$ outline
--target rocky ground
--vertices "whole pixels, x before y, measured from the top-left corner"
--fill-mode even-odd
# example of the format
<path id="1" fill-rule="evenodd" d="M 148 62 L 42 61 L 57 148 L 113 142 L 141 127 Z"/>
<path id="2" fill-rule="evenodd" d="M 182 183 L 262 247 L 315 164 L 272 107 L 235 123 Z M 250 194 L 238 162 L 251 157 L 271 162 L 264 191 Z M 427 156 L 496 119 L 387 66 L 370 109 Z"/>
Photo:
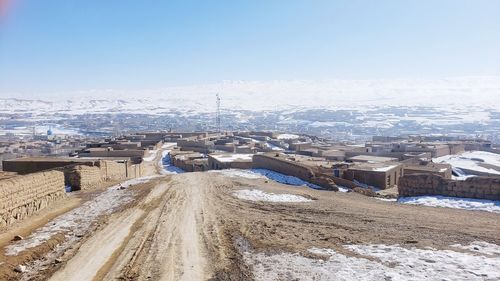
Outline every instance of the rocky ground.
<path id="1" fill-rule="evenodd" d="M 357 194 L 323 191 L 285 185 L 264 179 L 239 176 L 229 176 L 222 173 L 185 173 L 174 175 L 158 176 L 116 192 L 125 192 L 123 204 L 95 216 L 89 227 L 72 236 L 62 228 L 60 232 L 44 233 L 47 237 L 41 244 L 31 247 L 37 229 L 43 226 L 58 223 L 57 218 L 102 196 L 104 190 L 76 196 L 63 206 L 57 206 L 23 224 L 0 235 L 0 280 L 320 280 L 339 279 L 390 280 L 386 273 L 408 263 L 404 260 L 388 260 L 380 253 L 404 253 L 403 258 L 415 253 L 425 256 L 423 264 L 415 261 L 411 262 L 418 272 L 412 274 L 411 266 L 402 271 L 409 280 L 418 280 L 426 271 L 430 272 L 440 263 L 439 256 L 445 253 L 448 261 L 456 255 L 468 255 L 468 264 L 448 269 L 457 273 L 452 280 L 495 280 L 500 266 L 500 252 L 494 245 L 500 245 L 500 215 L 495 213 L 406 205 L 383 201 Z M 371 268 L 360 261 L 376 265 L 361 279 L 354 270 Z M 370 245 L 386 245 L 375 254 L 364 248 L 352 248 Z M 479 241 L 490 248 L 481 251 L 481 246 L 467 247 Z M 10 241 L 19 232 L 25 238 L 20 241 Z M 480 268 L 467 268 L 478 258 Z M 283 202 L 251 201 L 261 198 Z M 347 274 L 341 276 L 331 275 L 333 271 Z M 63 248 L 68 238 L 72 242 Z M 12 249 L 18 249 L 13 256 Z"/>

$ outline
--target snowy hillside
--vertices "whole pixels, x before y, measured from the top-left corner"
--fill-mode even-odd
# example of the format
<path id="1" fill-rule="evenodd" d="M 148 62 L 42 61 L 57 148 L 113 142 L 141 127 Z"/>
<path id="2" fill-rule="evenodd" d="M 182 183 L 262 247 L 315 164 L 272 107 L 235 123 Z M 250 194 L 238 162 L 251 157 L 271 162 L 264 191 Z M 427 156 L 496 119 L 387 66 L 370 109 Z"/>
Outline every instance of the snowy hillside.
<path id="1" fill-rule="evenodd" d="M 314 81 L 227 81 L 220 83 L 193 86 L 173 87 L 156 90 L 130 91 L 98 90 L 84 92 L 62 93 L 2 94 L 0 101 L 0 113 L 17 113 L 21 112 L 40 113 L 105 113 L 114 112 L 159 114 L 169 112 L 177 112 L 187 114 L 194 113 L 213 112 L 215 105 L 215 93 L 221 93 L 223 110 L 248 110 L 255 111 L 274 110 L 322 108 L 331 109 L 367 109 L 380 106 L 426 106 L 441 107 L 446 111 L 457 111 L 473 108 L 490 108 L 497 109 L 500 102 L 500 77 L 470 77 L 436 80 L 336 80 Z M 22 98 L 30 96 L 40 97 L 36 99 Z M 475 116 L 480 114 L 480 109 Z"/>

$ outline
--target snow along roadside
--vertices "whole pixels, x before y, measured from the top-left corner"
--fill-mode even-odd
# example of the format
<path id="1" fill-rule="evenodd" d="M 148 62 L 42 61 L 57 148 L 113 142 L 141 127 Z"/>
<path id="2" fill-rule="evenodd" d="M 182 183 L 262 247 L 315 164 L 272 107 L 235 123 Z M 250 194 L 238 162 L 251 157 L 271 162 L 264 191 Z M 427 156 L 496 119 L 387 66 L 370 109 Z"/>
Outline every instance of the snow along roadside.
<path id="1" fill-rule="evenodd" d="M 132 179 L 110 187 L 89 201 L 85 202 L 81 206 L 74 209 L 67 213 L 61 215 L 35 231 L 25 239 L 14 243 L 5 247 L 5 251 L 6 255 L 14 256 L 24 251 L 38 246 L 49 240 L 55 235 L 62 232 L 66 238 L 63 246 L 68 247 L 75 241 L 79 240 L 84 234 L 84 233 L 100 216 L 111 213 L 117 208 L 122 205 L 132 201 L 135 195 L 133 191 L 126 190 L 120 190 L 120 187 L 125 188 L 136 184 L 145 183 L 157 177 L 158 176 L 149 176 L 147 177 Z"/>
<path id="2" fill-rule="evenodd" d="M 404 248 L 397 245 L 344 245 L 345 249 L 367 258 L 343 255 L 331 249 L 310 248 L 309 252 L 326 258 L 326 260 L 309 258 L 296 253 L 256 253 L 248 249 L 242 249 L 244 261 L 253 268 L 255 280 L 278 280 L 285 276 L 287 280 L 402 280 L 449 280 L 452 275 L 454 280 L 498 280 L 500 276 L 500 255 L 498 255 L 498 246 L 493 244 L 486 244 L 481 251 L 471 252 L 461 252 L 449 250 L 439 250 L 431 248 L 420 249 L 416 248 Z"/>
<path id="3" fill-rule="evenodd" d="M 398 200 L 399 203 L 416 205 L 420 205 L 432 207 L 442 207 L 460 209 L 478 211 L 484 211 L 496 213 L 500 213 L 500 201 L 488 200 L 483 199 L 461 198 L 456 197 L 436 196 L 418 196 L 416 197 L 400 197 Z"/>
<path id="4" fill-rule="evenodd" d="M 259 190 L 254 189 L 250 190 L 247 189 L 243 190 L 234 191 L 233 195 L 240 199 L 252 201 L 278 202 L 309 202 L 313 200 L 306 198 L 302 196 L 289 194 L 281 194 L 269 193 Z"/>

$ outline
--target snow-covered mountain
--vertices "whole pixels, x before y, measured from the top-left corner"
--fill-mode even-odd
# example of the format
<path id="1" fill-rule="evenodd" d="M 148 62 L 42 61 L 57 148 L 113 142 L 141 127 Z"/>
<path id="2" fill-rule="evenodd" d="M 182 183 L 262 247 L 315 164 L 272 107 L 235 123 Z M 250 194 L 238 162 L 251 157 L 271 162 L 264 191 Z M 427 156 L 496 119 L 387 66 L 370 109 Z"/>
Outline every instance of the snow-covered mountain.
<path id="1" fill-rule="evenodd" d="M 95 113 L 143 113 L 152 114 L 173 113 L 185 114 L 213 112 L 215 107 L 215 93 L 221 93 L 223 111 L 244 110 L 255 111 L 321 109 L 347 109 L 360 110 L 384 106 L 417 106 L 440 107 L 445 111 L 451 110 L 484 109 L 500 109 L 500 77 L 466 77 L 435 80 L 357 80 L 293 81 L 227 81 L 212 84 L 164 88 L 166 89 L 134 91 L 95 90 L 66 93 L 36 94 L 37 99 L 30 99 L 27 95 L 11 94 L 2 94 L 0 101 L 0 113 L 23 113 L 45 114 L 64 113 L 72 114 Z"/>

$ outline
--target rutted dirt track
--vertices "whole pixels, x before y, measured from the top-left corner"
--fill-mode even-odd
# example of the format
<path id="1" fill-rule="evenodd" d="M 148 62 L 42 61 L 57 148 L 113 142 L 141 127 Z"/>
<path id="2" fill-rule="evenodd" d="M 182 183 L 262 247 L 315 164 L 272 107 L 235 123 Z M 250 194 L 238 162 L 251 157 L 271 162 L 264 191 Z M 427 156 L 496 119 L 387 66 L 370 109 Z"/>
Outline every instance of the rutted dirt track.
<path id="1" fill-rule="evenodd" d="M 255 252 L 297 252 L 310 257 L 307 249 L 314 247 L 335 249 L 340 252 L 346 252 L 342 245 L 375 243 L 408 245 L 419 247 L 431 246 L 437 249 L 446 249 L 453 243 L 467 244 L 473 241 L 484 241 L 500 245 L 500 230 L 499 215 L 492 213 L 402 205 L 380 201 L 357 194 L 320 191 L 299 187 L 291 187 L 259 179 L 232 178 L 216 173 L 186 173 L 161 178 L 141 187 L 144 194 L 126 208 L 118 211 L 102 220 L 101 226 L 75 247 L 75 251 L 34 279 L 71 280 L 253 280 L 252 271 L 244 262 L 238 247 L 244 240 Z M 287 193 L 301 195 L 315 200 L 303 203 L 272 203 L 240 200 L 232 195 L 235 190 L 254 188 L 275 193 Z M 22 275 L 9 275 L 14 279 L 22 279 Z"/>
<path id="2" fill-rule="evenodd" d="M 205 268 L 206 264 L 204 249 L 201 239 L 200 232 L 202 207 L 200 197 L 200 182 L 196 182 L 196 177 L 189 177 L 185 183 L 179 183 L 174 180 L 169 188 L 165 188 L 161 196 L 153 199 L 149 208 L 145 206 L 148 210 L 148 214 L 136 223 L 136 230 L 124 246 L 123 251 L 110 262 L 110 270 L 103 273 L 104 280 L 108 280 L 117 278 L 121 279 L 140 280 L 150 279 L 157 280 L 202 280 L 206 278 Z"/>

